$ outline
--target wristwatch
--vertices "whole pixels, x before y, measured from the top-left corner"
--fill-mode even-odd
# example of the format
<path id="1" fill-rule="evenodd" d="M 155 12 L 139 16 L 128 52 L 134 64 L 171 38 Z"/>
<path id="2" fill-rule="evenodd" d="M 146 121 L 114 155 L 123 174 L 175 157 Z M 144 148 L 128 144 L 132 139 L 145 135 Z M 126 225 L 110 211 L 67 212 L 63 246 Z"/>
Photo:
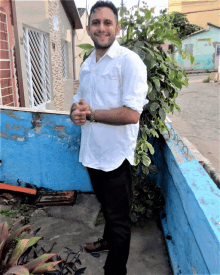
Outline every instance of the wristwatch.
<path id="1" fill-rule="evenodd" d="M 96 122 L 95 117 L 95 110 L 91 108 L 90 107 L 91 113 L 90 122 Z"/>

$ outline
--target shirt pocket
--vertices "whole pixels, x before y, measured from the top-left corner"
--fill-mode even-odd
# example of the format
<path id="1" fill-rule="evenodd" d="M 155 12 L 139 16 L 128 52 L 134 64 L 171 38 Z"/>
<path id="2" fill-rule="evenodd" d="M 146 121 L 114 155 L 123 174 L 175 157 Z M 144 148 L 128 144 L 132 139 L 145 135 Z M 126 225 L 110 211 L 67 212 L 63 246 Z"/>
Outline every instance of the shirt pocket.
<path id="1" fill-rule="evenodd" d="M 112 71 L 108 71 L 102 74 L 101 81 L 101 87 L 102 91 L 103 91 L 109 94 L 110 95 L 118 95 L 119 93 L 120 84 L 120 80 L 118 75 L 116 71 L 110 70 Z"/>
<path id="2" fill-rule="evenodd" d="M 119 76 L 116 72 L 111 70 L 111 71 L 104 72 L 101 76 L 100 83 L 99 81 L 100 84 L 98 88 L 99 92 L 98 93 L 98 102 L 100 102 L 100 106 L 102 106 L 102 108 L 107 109 L 116 108 L 121 106 L 121 98 L 120 81 Z"/>

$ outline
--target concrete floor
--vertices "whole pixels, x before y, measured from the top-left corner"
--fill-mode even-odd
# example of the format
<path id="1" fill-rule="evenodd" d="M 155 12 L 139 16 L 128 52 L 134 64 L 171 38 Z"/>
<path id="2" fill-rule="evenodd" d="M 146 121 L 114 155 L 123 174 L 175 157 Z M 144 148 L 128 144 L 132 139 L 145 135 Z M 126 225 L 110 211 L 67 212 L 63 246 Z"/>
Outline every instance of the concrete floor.
<path id="1" fill-rule="evenodd" d="M 41 228 L 37 235 L 44 237 L 44 240 L 40 241 L 40 246 L 43 246 L 46 251 L 51 247 L 54 242 L 58 243 L 53 248 L 52 253 L 58 253 L 64 260 L 66 256 L 64 252 L 66 247 L 70 248 L 75 252 L 79 252 L 79 245 L 83 246 L 85 242 L 95 241 L 102 236 L 104 225 L 94 226 L 94 221 L 99 212 L 100 207 L 94 195 L 95 194 L 78 194 L 77 201 L 74 206 L 60 206 L 46 207 L 36 210 L 32 215 L 30 222 L 33 229 Z M 169 261 L 163 234 L 156 219 L 149 219 L 145 227 L 132 227 L 132 233 L 130 254 L 127 266 L 128 270 L 128 275 L 168 275 L 173 274 Z M 82 266 L 78 265 L 78 267 L 87 267 L 84 274 L 89 275 L 104 275 L 103 266 L 108 252 L 102 252 L 100 258 L 95 258 L 86 252 L 82 252 L 80 256 Z M 0 216 L 1 222 L 7 220 L 12 224 L 12 220 L 8 217 Z M 9 206 L 0 205 L 0 210 L 2 209 L 9 208 Z"/>

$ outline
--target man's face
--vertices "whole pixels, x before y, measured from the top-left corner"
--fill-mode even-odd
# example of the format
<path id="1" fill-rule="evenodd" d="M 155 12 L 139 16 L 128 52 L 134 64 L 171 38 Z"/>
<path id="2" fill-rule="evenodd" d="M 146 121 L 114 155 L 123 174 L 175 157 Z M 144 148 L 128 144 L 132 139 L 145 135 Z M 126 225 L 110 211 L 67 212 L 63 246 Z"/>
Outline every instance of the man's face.
<path id="1" fill-rule="evenodd" d="M 113 12 L 110 8 L 102 7 L 104 8 L 97 8 L 94 13 L 91 14 L 90 23 L 89 21 L 89 26 L 87 26 L 87 32 L 93 41 L 96 49 L 106 49 L 110 47 L 114 41 L 117 34 L 118 35 L 120 31 L 120 25 L 116 25 L 116 18 Z"/>

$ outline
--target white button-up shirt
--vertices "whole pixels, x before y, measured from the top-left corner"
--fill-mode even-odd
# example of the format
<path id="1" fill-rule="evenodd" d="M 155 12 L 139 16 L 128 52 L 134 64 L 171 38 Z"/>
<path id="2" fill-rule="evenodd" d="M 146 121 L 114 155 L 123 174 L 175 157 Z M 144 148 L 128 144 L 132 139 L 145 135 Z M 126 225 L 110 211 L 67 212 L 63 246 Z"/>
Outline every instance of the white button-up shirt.
<path id="1" fill-rule="evenodd" d="M 80 85 L 77 93 L 73 98 L 73 103 L 77 102 L 82 98 L 89 104 L 92 109 L 99 110 L 111 110 L 109 109 L 125 106 L 137 111 L 141 114 L 144 106 L 147 102 L 146 97 L 148 88 L 147 83 L 147 68 L 143 62 L 137 54 L 122 46 L 115 40 L 109 49 L 100 60 L 96 62 L 96 50 L 86 59 L 81 68 L 79 76 Z M 139 128 L 139 123 L 116 126 L 118 125 L 111 125 L 95 122 L 87 121 L 81 128 L 81 145 L 80 149 L 79 160 L 84 166 L 105 171 L 110 171 L 119 167 L 126 157 L 132 166 L 134 163 L 134 156 Z"/>

